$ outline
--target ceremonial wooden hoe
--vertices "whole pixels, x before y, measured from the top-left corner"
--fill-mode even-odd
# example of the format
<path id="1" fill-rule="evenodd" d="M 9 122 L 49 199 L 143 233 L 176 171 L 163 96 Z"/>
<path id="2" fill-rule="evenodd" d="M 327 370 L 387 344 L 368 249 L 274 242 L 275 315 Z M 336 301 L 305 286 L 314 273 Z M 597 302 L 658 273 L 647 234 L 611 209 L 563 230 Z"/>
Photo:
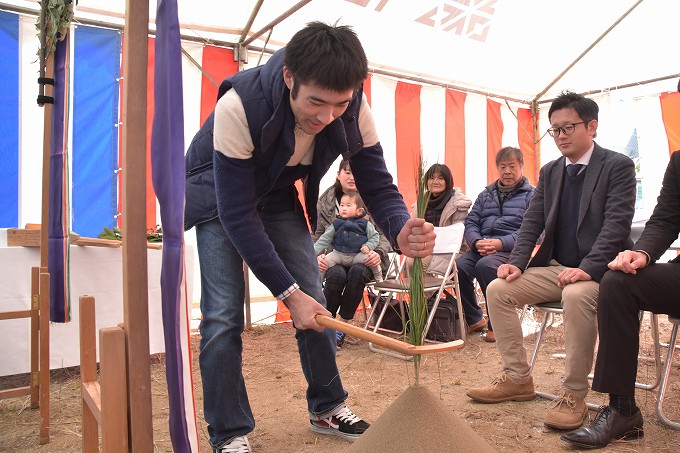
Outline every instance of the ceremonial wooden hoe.
<path id="1" fill-rule="evenodd" d="M 316 319 L 317 323 L 323 326 L 338 330 L 355 337 L 395 351 L 405 355 L 415 355 L 447 351 L 461 348 L 465 343 L 461 340 L 457 340 L 444 343 L 436 343 L 418 346 L 367 330 L 360 327 L 349 324 L 324 315 L 316 315 Z"/>

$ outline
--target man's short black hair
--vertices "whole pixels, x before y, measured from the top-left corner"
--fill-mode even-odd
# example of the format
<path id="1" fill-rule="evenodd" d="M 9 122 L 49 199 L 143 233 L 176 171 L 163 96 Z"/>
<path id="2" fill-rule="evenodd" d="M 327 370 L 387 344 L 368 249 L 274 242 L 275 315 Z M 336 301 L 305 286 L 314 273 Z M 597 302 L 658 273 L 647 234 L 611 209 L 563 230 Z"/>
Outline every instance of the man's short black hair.
<path id="1" fill-rule="evenodd" d="M 308 23 L 306 27 L 296 33 L 287 45 L 285 51 L 284 64 L 292 73 L 295 78 L 291 96 L 296 97 L 299 84 L 313 84 L 321 88 L 339 92 L 357 89 L 367 77 L 368 71 L 367 59 L 363 48 L 355 32 L 349 26 L 329 25 L 318 21 Z"/>
<path id="2" fill-rule="evenodd" d="M 564 91 L 552 102 L 548 114 L 549 121 L 554 111 L 568 108 L 572 108 L 586 124 L 593 120 L 598 120 L 599 107 L 595 101 L 573 92 L 568 91 Z"/>

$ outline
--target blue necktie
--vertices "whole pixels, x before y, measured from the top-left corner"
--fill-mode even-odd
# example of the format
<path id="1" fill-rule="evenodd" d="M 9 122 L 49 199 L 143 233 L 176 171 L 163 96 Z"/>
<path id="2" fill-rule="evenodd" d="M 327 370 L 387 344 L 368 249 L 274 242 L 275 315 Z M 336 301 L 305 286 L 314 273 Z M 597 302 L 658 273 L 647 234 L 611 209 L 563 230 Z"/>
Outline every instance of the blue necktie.
<path id="1" fill-rule="evenodd" d="M 570 177 L 574 177 L 578 175 L 580 171 L 585 165 L 581 164 L 569 164 L 567 167 L 567 172 Z"/>

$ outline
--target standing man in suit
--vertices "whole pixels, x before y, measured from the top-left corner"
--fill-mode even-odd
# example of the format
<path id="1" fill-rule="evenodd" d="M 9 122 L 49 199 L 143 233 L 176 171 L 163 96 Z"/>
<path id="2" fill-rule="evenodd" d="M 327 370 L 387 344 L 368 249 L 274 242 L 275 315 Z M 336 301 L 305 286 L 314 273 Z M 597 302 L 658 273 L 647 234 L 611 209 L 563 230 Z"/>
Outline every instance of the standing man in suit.
<path id="1" fill-rule="evenodd" d="M 638 314 L 640 310 L 676 315 L 680 314 L 680 304 L 677 299 L 680 276 L 680 257 L 668 263 L 655 263 L 680 234 L 680 151 L 674 151 L 665 173 L 661 190 L 655 209 L 640 238 L 632 248 L 622 252 L 608 265 L 611 271 L 607 272 L 602 280 L 598 316 L 598 327 L 600 339 L 592 388 L 598 392 L 609 393 L 610 403 L 601 409 L 594 421 L 588 426 L 562 436 L 563 440 L 581 448 L 602 448 L 615 439 L 637 439 L 643 437 L 643 419 L 634 397 L 639 345 L 639 319 Z"/>
<path id="2" fill-rule="evenodd" d="M 498 267 L 498 278 L 487 287 L 488 308 L 494 323 L 497 344 L 503 363 L 503 373 L 490 386 L 469 389 L 466 395 L 477 401 L 487 403 L 533 400 L 536 396 L 524 346 L 522 328 L 516 309 L 525 305 L 559 301 L 564 309 L 566 360 L 563 388 L 544 421 L 546 426 L 558 429 L 577 429 L 588 411 L 584 400 L 589 388 L 587 377 L 592 367 L 596 333 L 595 323 L 600 280 L 607 270 L 607 264 L 622 250 L 632 244 L 629 237 L 636 195 L 636 182 L 634 164 L 628 157 L 601 147 L 594 142 L 598 125 L 598 105 L 592 100 L 571 92 L 564 92 L 557 97 L 549 109 L 550 133 L 563 156 L 547 164 L 541 169 L 537 189 L 522 222 L 516 242 L 508 263 Z M 546 234 L 536 256 L 531 256 L 542 232 Z"/>

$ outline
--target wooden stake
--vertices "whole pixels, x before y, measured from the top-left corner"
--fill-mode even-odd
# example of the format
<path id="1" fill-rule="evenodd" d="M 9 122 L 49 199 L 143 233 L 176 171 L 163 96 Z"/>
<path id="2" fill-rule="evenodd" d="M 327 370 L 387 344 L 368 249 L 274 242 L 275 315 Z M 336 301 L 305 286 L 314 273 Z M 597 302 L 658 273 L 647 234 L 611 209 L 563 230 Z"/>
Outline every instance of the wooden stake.
<path id="1" fill-rule="evenodd" d="M 153 451 L 153 434 L 150 371 L 150 359 L 148 315 L 148 284 L 145 199 L 146 188 L 147 74 L 149 7 L 149 0 L 127 0 L 124 33 L 124 83 L 122 141 L 122 176 L 123 284 L 124 324 L 127 336 L 128 354 L 128 386 L 130 445 L 131 451 L 143 453 Z"/>
<path id="2" fill-rule="evenodd" d="M 40 330 L 39 343 L 39 355 L 40 369 L 39 376 L 40 424 L 39 443 L 44 444 L 49 442 L 50 438 L 50 372 L 49 347 L 49 325 L 50 303 L 50 277 L 46 267 L 40 267 L 40 315 L 39 326 Z"/>
<path id="3" fill-rule="evenodd" d="M 97 416 L 99 409 L 91 396 L 90 388 L 96 389 L 97 372 L 96 367 L 96 336 L 95 303 L 94 297 L 84 295 L 79 298 L 79 321 L 80 343 L 80 358 L 82 422 L 82 453 L 98 453 L 99 449 L 98 423 Z"/>
<path id="4" fill-rule="evenodd" d="M 31 375 L 30 379 L 31 393 L 31 408 L 35 409 L 39 407 L 39 395 L 40 387 L 39 383 L 40 371 L 39 362 L 40 352 L 39 348 L 40 330 L 39 322 L 40 320 L 39 273 L 39 267 L 32 267 L 31 272 L 31 322 L 30 333 L 31 341 Z"/>
<path id="5" fill-rule="evenodd" d="M 116 453 L 129 451 L 128 437 L 127 400 L 127 389 L 126 376 L 127 372 L 125 348 L 125 332 L 120 327 L 100 328 L 99 335 L 100 341 L 101 403 L 102 453 Z"/>

